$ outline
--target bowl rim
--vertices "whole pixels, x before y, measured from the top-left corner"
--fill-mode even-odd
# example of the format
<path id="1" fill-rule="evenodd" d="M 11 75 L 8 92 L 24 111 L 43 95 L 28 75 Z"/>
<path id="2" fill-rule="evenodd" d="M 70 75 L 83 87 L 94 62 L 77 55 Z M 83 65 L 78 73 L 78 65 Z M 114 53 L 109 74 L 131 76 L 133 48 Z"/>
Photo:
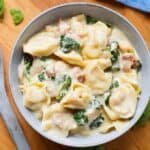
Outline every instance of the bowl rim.
<path id="1" fill-rule="evenodd" d="M 142 109 L 141 107 L 141 112 L 138 117 L 134 119 L 134 122 L 130 123 L 128 126 L 128 128 L 123 129 L 115 136 L 111 137 L 111 139 L 107 140 L 106 140 L 102 143 L 96 142 L 95 144 L 94 142 L 91 144 L 88 143 L 85 145 L 80 144 L 80 143 L 77 145 L 69 143 L 63 143 L 60 139 L 59 141 L 49 137 L 42 133 L 43 132 L 38 131 L 38 129 L 34 127 L 32 123 L 29 120 L 24 114 L 21 109 L 18 105 L 16 101 L 15 95 L 12 89 L 13 85 L 11 77 L 11 63 L 13 59 L 13 55 L 15 50 L 16 44 L 17 46 L 18 41 L 23 35 L 27 28 L 29 28 L 32 24 L 35 21 L 39 18 L 41 17 L 50 11 L 55 10 L 53 9 L 58 9 L 63 7 L 77 5 L 84 5 L 91 6 L 95 7 L 102 8 L 118 16 L 124 20 L 126 22 L 134 29 L 136 33 L 139 37 L 142 42 L 145 49 L 148 53 L 150 59 L 150 54 L 147 45 L 144 40 L 142 36 L 135 26 L 125 17 L 118 12 L 112 9 L 107 7 L 100 4 L 88 2 L 69 2 L 67 3 L 66 3 L 54 6 L 47 9 L 41 12 L 37 15 L 31 19 L 32 20 L 28 22 L 22 30 L 17 37 L 13 46 L 12 49 L 9 62 L 9 85 L 11 92 L 12 98 L 13 96 L 13 101 L 14 101 L 17 108 L 19 112 L 23 117 L 30 127 L 31 127 L 38 133 L 47 139 L 54 142 L 65 146 L 76 147 L 89 147 L 107 143 L 118 138 L 124 134 L 132 128 L 136 123 L 143 113 L 148 103 L 148 100 L 145 100 L 145 105 Z"/>

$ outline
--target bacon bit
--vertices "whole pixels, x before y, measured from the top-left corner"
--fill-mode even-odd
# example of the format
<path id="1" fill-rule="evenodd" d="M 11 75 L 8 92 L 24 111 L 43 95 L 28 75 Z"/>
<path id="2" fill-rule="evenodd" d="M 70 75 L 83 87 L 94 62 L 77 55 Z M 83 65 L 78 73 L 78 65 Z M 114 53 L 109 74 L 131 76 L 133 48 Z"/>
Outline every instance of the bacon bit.
<path id="1" fill-rule="evenodd" d="M 126 54 L 122 56 L 122 59 L 125 60 L 133 62 L 135 59 L 134 55 L 130 54 Z"/>
<path id="2" fill-rule="evenodd" d="M 127 53 L 122 56 L 123 64 L 123 69 L 125 72 L 129 71 L 132 67 L 132 66 L 135 62 L 136 60 L 134 55 L 132 54 Z"/>
<path id="3" fill-rule="evenodd" d="M 53 72 L 46 72 L 47 75 L 50 79 L 50 77 L 54 77 L 55 75 L 55 73 Z"/>
<path id="4" fill-rule="evenodd" d="M 46 74 L 50 79 L 50 77 L 54 77 L 55 75 L 55 74 L 54 70 L 46 70 Z"/>
<path id="5" fill-rule="evenodd" d="M 84 83 L 85 81 L 85 75 L 79 75 L 77 78 L 79 82 Z"/>

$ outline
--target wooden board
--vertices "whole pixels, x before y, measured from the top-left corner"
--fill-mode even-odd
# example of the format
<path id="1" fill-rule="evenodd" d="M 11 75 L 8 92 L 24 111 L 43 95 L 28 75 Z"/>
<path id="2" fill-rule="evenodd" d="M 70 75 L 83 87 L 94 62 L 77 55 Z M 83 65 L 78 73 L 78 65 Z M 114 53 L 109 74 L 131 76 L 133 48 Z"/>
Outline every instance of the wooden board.
<path id="1" fill-rule="evenodd" d="M 21 115 L 18 111 L 14 103 L 10 90 L 8 80 L 8 67 L 11 49 L 19 33 L 28 22 L 41 11 L 53 6 L 67 2 L 71 2 L 73 0 L 16 0 L 6 0 L 6 10 L 5 17 L 2 24 L 0 22 L 0 46 L 3 50 L 4 59 L 5 67 L 5 80 L 7 92 L 8 96 L 9 96 L 10 102 L 18 118 L 22 128 L 27 138 L 32 150 L 71 150 L 74 148 L 70 148 L 59 145 L 47 140 L 34 131 L 25 121 Z M 122 150 L 120 149 L 127 150 L 150 150 L 150 122 L 143 127 L 133 129 L 118 139 L 106 144 L 106 150 Z M 136 26 L 143 36 L 149 47 L 150 47 L 150 15 L 126 7 L 111 0 L 98 0 L 100 1 L 93 0 L 89 0 L 89 2 L 94 2 L 111 8 L 119 12 L 126 17 Z M 1 118 L 0 119 L 0 150 L 15 150 L 15 146 L 12 142 L 10 137 Z M 12 7 L 21 9 L 24 13 L 25 17 L 24 21 L 21 25 L 17 26 L 13 25 L 9 12 L 10 8 L 14 8 Z"/>

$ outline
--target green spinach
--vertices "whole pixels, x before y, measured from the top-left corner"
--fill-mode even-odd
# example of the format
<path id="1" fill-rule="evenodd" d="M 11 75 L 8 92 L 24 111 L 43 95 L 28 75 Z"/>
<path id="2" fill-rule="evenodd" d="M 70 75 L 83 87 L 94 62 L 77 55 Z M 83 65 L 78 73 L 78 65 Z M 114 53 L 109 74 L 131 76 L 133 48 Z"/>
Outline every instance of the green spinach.
<path id="1" fill-rule="evenodd" d="M 87 124 L 88 122 L 88 118 L 89 117 L 85 116 L 84 112 L 85 114 L 85 110 L 79 110 L 73 115 L 75 116 L 73 116 L 75 121 L 77 122 L 78 126 L 83 126 Z"/>
<path id="2" fill-rule="evenodd" d="M 111 87 L 110 85 L 110 90 L 114 88 L 120 87 L 119 86 L 119 82 L 118 81 L 113 79 L 112 82 Z"/>
<path id="3" fill-rule="evenodd" d="M 42 73 L 38 74 L 38 78 L 40 82 L 46 81 L 45 80 L 45 76 L 44 72 L 40 72 Z"/>
<path id="4" fill-rule="evenodd" d="M 136 69 L 138 73 L 140 71 L 142 67 L 142 63 L 138 60 L 131 66 L 132 69 Z"/>
<path id="5" fill-rule="evenodd" d="M 45 56 L 41 56 L 43 57 L 40 57 L 40 60 L 44 62 L 49 58 Z"/>
<path id="6" fill-rule="evenodd" d="M 88 15 L 86 17 L 86 23 L 89 24 L 93 24 L 97 22 L 97 19 L 94 18 Z"/>
<path id="7" fill-rule="evenodd" d="M 73 39 L 69 37 L 63 36 L 61 36 L 60 39 L 60 45 L 61 49 L 64 53 L 68 53 L 73 50 L 78 51 L 80 50 L 80 44 L 76 41 Z"/>
<path id="8" fill-rule="evenodd" d="M 89 126 L 90 129 L 94 129 L 97 128 L 103 123 L 104 119 L 101 115 L 99 116 L 95 119 L 93 120 Z"/>
<path id="9" fill-rule="evenodd" d="M 10 13 L 12 17 L 13 21 L 15 25 L 19 25 L 24 19 L 24 16 L 22 12 L 20 12 L 22 11 L 14 8 L 10 10 Z"/>
<path id="10" fill-rule="evenodd" d="M 28 74 L 29 72 L 30 74 L 30 69 L 32 65 L 33 61 L 33 57 L 32 56 L 28 54 L 24 54 L 23 56 L 23 60 L 25 67 L 25 68 Z"/>
<path id="11" fill-rule="evenodd" d="M 113 64 L 117 62 L 118 60 L 119 55 L 119 51 L 118 50 L 119 46 L 118 42 L 115 42 L 115 41 L 110 44 L 110 49 L 112 57 L 111 59 L 112 63 Z"/>
<path id="12" fill-rule="evenodd" d="M 91 101 L 90 102 L 88 106 L 88 108 L 93 108 L 98 109 L 102 106 L 101 101 L 102 96 L 96 96 L 98 95 L 94 96 L 93 96 Z"/>
<path id="13" fill-rule="evenodd" d="M 119 60 L 118 59 L 120 54 L 119 53 L 119 46 L 118 42 L 115 42 L 115 41 L 111 43 L 106 46 L 103 50 L 104 51 L 110 51 L 112 56 L 111 59 L 112 65 L 105 69 L 104 71 L 107 72 L 111 72 L 109 71 L 115 72 L 120 71 L 120 67 Z"/>
<path id="14" fill-rule="evenodd" d="M 91 108 L 97 109 L 101 108 L 102 104 L 109 99 L 110 95 L 110 92 L 106 92 L 102 95 L 97 95 L 93 96 L 91 101 L 90 102 L 88 106 L 89 110 Z"/>
<path id="15" fill-rule="evenodd" d="M 0 0 L 0 18 L 3 18 L 4 14 L 5 7 L 5 3 L 4 0 Z"/>
<path id="16" fill-rule="evenodd" d="M 65 95 L 70 86 L 71 86 L 72 80 L 70 76 L 65 75 L 64 77 L 64 81 L 60 90 L 57 96 L 56 97 L 57 100 L 61 100 Z"/>

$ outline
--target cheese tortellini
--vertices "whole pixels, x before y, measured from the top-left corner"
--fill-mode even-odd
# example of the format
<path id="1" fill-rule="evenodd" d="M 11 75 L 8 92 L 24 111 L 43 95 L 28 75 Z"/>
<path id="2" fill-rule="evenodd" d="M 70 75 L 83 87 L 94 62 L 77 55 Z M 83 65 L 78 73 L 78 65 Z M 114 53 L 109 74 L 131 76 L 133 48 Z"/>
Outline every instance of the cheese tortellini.
<path id="1" fill-rule="evenodd" d="M 56 38 L 52 37 L 50 33 L 48 32 L 42 32 L 40 33 L 39 33 L 35 35 L 30 39 L 29 40 L 28 42 L 23 45 L 23 49 L 24 53 L 28 53 L 32 55 L 33 56 L 47 56 L 51 54 L 56 50 L 57 50 L 58 45 L 59 41 L 58 38 Z"/>
<path id="2" fill-rule="evenodd" d="M 61 19 L 55 23 L 47 26 L 41 31 L 33 36 L 24 43 L 23 48 L 24 55 L 22 60 L 18 67 L 18 78 L 20 82 L 20 90 L 23 96 L 23 103 L 25 107 L 35 115 L 35 117 L 41 121 L 41 128 L 46 132 L 54 132 L 66 137 L 72 136 L 77 134 L 87 136 L 97 133 L 102 133 L 104 134 L 113 130 L 117 130 L 118 131 L 128 125 L 129 121 L 135 115 L 137 104 L 141 91 L 138 79 L 138 73 L 142 66 L 141 62 L 135 49 L 129 41 L 125 34 L 116 27 L 112 27 L 106 23 L 87 15 L 80 14 L 71 18 Z"/>
<path id="3" fill-rule="evenodd" d="M 36 117 L 41 118 L 42 115 L 41 112 L 42 114 L 41 110 L 44 105 L 49 105 L 51 101 L 51 100 L 43 84 L 39 83 L 36 83 L 31 85 L 25 90 L 24 95 L 23 103 L 25 107 L 26 105 L 26 107 L 34 112 L 39 116 Z"/>
<path id="4" fill-rule="evenodd" d="M 124 83 L 124 84 L 119 86 L 118 88 L 114 88 L 112 91 L 112 93 L 109 100 L 109 106 L 105 106 L 104 108 L 109 117 L 113 120 L 120 119 L 128 119 L 132 117 L 134 115 L 136 107 L 137 99 L 137 94 L 135 90 L 132 86 L 132 85 Z"/>
<path id="5" fill-rule="evenodd" d="M 61 103 L 65 108 L 76 109 L 85 109 L 89 103 L 90 100 L 92 95 L 90 90 L 89 87 L 86 86 L 86 85 L 79 83 L 74 83 L 71 88 L 71 91 L 62 99 Z"/>
<path id="6" fill-rule="evenodd" d="M 105 73 L 103 69 L 102 69 L 105 64 L 104 64 L 100 61 L 98 60 L 94 60 L 96 61 L 90 61 L 88 65 L 86 66 L 85 71 L 86 81 L 85 85 L 86 84 L 90 87 L 91 87 L 94 94 L 101 94 L 108 90 L 111 84 L 112 78 L 112 74 L 110 73 Z"/>

